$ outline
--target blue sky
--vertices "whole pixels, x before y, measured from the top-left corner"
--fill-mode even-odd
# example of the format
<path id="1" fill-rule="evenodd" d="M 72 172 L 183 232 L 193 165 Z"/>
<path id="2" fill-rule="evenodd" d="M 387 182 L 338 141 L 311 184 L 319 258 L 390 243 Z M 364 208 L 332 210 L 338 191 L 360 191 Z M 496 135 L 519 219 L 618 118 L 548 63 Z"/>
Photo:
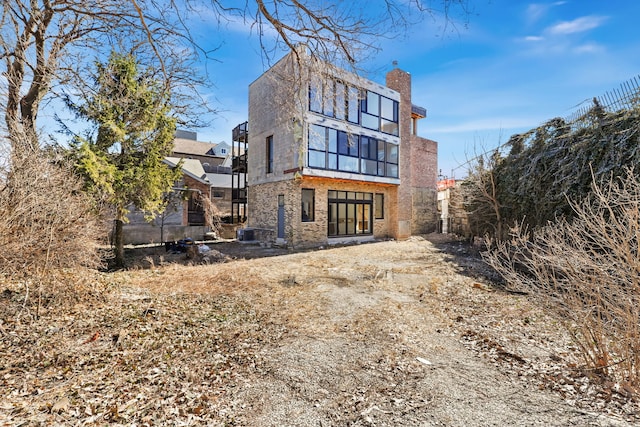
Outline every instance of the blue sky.
<path id="1" fill-rule="evenodd" d="M 637 23 L 640 12 L 640 0 L 575 0 L 530 3 L 516 0 L 470 0 L 471 12 L 466 22 L 454 22 L 445 27 L 439 18 L 427 19 L 411 28 L 407 37 L 383 42 L 381 50 L 365 64 L 372 80 L 383 83 L 385 73 L 393 68 L 392 62 L 397 61 L 399 67 L 411 73 L 413 82 L 413 103 L 428 108 L 428 117 L 419 123 L 419 135 L 439 142 L 439 167 L 446 176 L 464 177 L 466 161 L 481 152 L 499 145 L 515 133 L 526 131 L 554 117 L 567 117 L 577 107 L 640 73 L 640 30 Z M 261 55 L 257 38 L 243 25 L 229 23 L 221 26 L 213 25 L 207 40 L 220 48 L 212 55 L 218 60 L 206 64 L 215 87 L 210 95 L 214 106 L 221 110 L 213 119 L 213 127 L 198 130 L 200 140 L 215 142 L 230 141 L 231 128 L 247 119 L 247 86 L 268 67 Z"/>

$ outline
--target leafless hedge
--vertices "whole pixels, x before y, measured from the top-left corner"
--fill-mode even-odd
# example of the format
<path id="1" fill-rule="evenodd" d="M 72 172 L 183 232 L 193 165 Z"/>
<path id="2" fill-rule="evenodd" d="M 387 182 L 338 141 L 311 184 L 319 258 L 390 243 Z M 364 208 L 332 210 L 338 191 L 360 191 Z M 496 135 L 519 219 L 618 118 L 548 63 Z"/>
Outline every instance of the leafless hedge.
<path id="1" fill-rule="evenodd" d="M 583 202 L 571 204 L 577 216 L 571 222 L 560 220 L 530 234 L 521 228 L 514 228 L 511 241 L 497 242 L 495 248 L 485 254 L 485 260 L 501 274 L 512 288 L 526 292 L 557 314 L 580 348 L 588 369 L 636 390 L 640 390 L 640 186 L 634 170 L 629 170 L 625 178 L 613 179 L 601 185 L 594 185 L 591 196 Z"/>
<path id="2" fill-rule="evenodd" d="M 36 303 L 38 308 L 43 297 L 49 297 L 62 290 L 70 290 L 78 281 L 76 268 L 94 268 L 100 265 L 99 243 L 104 234 L 95 206 L 81 190 L 80 182 L 69 169 L 52 159 L 50 155 L 42 151 L 16 154 L 8 152 L 8 145 L 0 141 L 0 149 L 5 149 L 0 158 L 4 160 L 0 164 L 0 282 L 4 279 L 23 289 L 25 293 L 25 303 Z"/>

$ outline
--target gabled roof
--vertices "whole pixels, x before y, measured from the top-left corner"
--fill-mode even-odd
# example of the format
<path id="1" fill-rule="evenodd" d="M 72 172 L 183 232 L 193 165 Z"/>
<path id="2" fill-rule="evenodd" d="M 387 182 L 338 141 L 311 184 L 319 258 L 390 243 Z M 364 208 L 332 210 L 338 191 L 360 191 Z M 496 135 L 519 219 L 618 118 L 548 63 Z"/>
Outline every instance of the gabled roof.
<path id="1" fill-rule="evenodd" d="M 216 156 L 215 151 L 216 144 L 205 142 L 198 141 L 190 139 L 180 138 L 174 138 L 174 147 L 173 152 L 175 153 L 195 155 L 204 156 Z"/>
<path id="2" fill-rule="evenodd" d="M 232 174 L 225 174 L 207 173 L 207 177 L 212 187 L 221 188 L 232 188 Z"/>
<path id="3" fill-rule="evenodd" d="M 175 157 L 165 157 L 164 162 L 168 164 L 171 167 L 176 167 L 182 159 L 183 163 L 182 164 L 182 172 L 185 174 L 198 181 L 206 184 L 210 184 L 210 183 L 200 161 L 195 159 L 183 159 Z"/>

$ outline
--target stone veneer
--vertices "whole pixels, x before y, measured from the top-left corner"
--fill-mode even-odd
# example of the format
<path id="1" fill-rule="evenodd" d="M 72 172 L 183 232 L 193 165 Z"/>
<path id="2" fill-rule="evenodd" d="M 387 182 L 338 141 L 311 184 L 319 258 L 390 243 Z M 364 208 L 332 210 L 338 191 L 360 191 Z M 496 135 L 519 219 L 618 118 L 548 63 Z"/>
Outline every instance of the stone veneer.
<path id="1" fill-rule="evenodd" d="M 396 205 L 397 186 L 382 185 L 363 182 L 337 182 L 331 179 L 319 178 L 304 178 L 257 185 L 250 189 L 248 203 L 251 207 L 249 227 L 254 229 L 256 238 L 265 241 L 274 241 L 277 231 L 277 225 L 278 195 L 283 194 L 285 198 L 285 238 L 283 243 L 296 247 L 311 247 L 319 244 L 336 243 L 350 240 L 353 236 L 344 236 L 328 238 L 327 234 L 328 214 L 328 191 L 333 190 L 378 193 L 384 194 L 384 219 L 373 219 L 373 235 L 359 235 L 358 238 L 389 238 L 391 233 L 393 216 L 392 207 Z M 315 189 L 315 220 L 311 222 L 303 222 L 301 208 L 301 191 L 303 189 Z"/>

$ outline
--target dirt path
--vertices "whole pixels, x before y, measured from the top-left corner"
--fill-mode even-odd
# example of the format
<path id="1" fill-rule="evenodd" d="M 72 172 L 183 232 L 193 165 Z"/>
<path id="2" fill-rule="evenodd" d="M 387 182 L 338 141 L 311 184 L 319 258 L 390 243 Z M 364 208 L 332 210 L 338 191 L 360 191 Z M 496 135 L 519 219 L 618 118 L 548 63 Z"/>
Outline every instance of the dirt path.
<path id="1" fill-rule="evenodd" d="M 288 293 L 279 310 L 289 331 L 273 348 L 265 348 L 262 353 L 268 365 L 267 374 L 247 387 L 238 397 L 248 407 L 244 416 L 248 424 L 266 426 L 369 425 L 387 426 L 410 425 L 432 426 L 627 425 L 617 417 L 610 417 L 580 408 L 511 369 L 509 363 L 497 363 L 485 354 L 472 351 L 462 343 L 461 335 L 476 339 L 486 327 L 481 324 L 473 326 L 463 318 L 475 310 L 477 319 L 469 319 L 470 323 L 498 313 L 483 313 L 482 299 L 488 297 L 507 311 L 520 297 L 492 292 L 476 278 L 460 275 L 458 267 L 426 241 L 414 239 L 410 242 L 388 242 L 292 256 L 271 261 L 272 268 L 286 275 L 279 282 L 298 291 Z M 503 358 L 512 358 L 519 365 L 527 365 L 527 360 L 547 356 L 539 348 L 532 353 L 515 354 L 502 349 Z M 282 262 L 299 266 L 295 273 L 285 267 Z"/>

